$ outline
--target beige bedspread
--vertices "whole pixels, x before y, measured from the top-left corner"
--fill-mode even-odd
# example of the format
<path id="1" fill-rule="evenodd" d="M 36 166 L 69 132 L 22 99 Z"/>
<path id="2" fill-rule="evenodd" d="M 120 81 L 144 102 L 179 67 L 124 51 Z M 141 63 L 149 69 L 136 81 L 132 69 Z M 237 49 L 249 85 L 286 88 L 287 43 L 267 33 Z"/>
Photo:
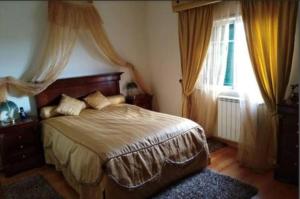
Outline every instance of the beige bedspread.
<path id="1" fill-rule="evenodd" d="M 99 183 L 104 173 L 120 185 L 127 188 L 133 188 L 141 186 L 154 179 L 158 178 L 163 167 L 167 164 L 177 166 L 183 166 L 194 160 L 198 156 L 204 156 L 208 159 L 208 150 L 206 140 L 202 128 L 195 123 L 187 119 L 146 110 L 132 105 L 121 104 L 109 106 L 101 110 L 86 109 L 78 116 L 63 116 L 47 119 L 42 122 L 44 147 L 50 148 L 61 165 L 67 165 L 73 175 L 79 183 L 86 183 L 88 184 Z"/>

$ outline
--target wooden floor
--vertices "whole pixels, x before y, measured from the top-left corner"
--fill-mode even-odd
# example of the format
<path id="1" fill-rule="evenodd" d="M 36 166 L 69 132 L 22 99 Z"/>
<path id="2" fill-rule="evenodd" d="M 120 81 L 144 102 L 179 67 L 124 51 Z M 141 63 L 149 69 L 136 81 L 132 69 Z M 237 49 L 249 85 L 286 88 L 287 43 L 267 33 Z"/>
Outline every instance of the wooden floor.
<path id="1" fill-rule="evenodd" d="M 291 185 L 282 183 L 277 181 L 273 179 L 273 173 L 269 172 L 264 174 L 257 174 L 248 169 L 240 167 L 237 162 L 236 157 L 237 153 L 236 149 L 230 147 L 226 147 L 213 153 L 212 154 L 212 158 L 211 165 L 208 167 L 223 174 L 228 175 L 250 184 L 258 188 L 259 192 L 253 199 L 294 199 L 298 198 L 298 187 Z M 79 197 L 68 185 L 61 174 L 53 169 L 53 167 L 45 166 L 44 167 L 25 172 L 22 173 L 10 178 L 6 178 L 0 175 L 0 185 L 15 182 L 21 179 L 26 176 L 36 175 L 39 174 L 45 177 L 55 190 L 61 194 L 64 198 L 69 199 L 75 199 Z"/>

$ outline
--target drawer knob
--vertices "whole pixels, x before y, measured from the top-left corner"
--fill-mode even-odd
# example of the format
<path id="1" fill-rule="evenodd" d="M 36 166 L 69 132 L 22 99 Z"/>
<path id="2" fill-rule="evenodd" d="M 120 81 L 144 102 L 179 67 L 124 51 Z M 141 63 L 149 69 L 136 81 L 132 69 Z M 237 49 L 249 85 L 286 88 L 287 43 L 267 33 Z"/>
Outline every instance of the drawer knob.
<path id="1" fill-rule="evenodd" d="M 26 155 L 24 153 L 22 156 L 22 159 L 25 159 L 26 157 Z"/>
<path id="2" fill-rule="evenodd" d="M 21 145 L 19 146 L 21 150 L 22 149 L 24 148 L 24 145 Z"/>
<path id="3" fill-rule="evenodd" d="M 20 135 L 19 134 L 18 139 L 22 139 L 22 136 Z"/>

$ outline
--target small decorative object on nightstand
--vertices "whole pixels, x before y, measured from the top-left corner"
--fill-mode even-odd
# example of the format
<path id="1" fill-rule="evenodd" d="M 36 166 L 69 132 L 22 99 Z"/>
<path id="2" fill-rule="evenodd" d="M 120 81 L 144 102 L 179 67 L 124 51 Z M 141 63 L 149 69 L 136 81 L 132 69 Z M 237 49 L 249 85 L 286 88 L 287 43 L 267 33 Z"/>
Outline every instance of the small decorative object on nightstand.
<path id="1" fill-rule="evenodd" d="M 130 96 L 126 96 L 126 103 L 134 105 L 147 109 L 152 110 L 152 95 L 146 94 L 137 94 L 139 95 Z"/>
<path id="2" fill-rule="evenodd" d="M 129 82 L 126 84 L 127 96 L 134 96 L 139 94 L 139 90 L 137 84 L 134 82 Z"/>
<path id="3" fill-rule="evenodd" d="M 23 107 L 20 107 L 20 113 L 19 111 L 20 119 L 23 120 L 27 119 L 27 117 L 28 117 L 26 112 L 25 112 Z"/>
<path id="4" fill-rule="evenodd" d="M 20 120 L 16 120 L 14 124 L 11 124 L 3 126 L 0 125 L 0 156 L 2 159 L 3 168 L 6 176 L 10 176 L 19 172 L 36 167 L 43 165 L 43 157 L 42 146 L 40 136 L 38 132 L 38 119 L 31 117 L 26 118 L 28 119 Z"/>
<path id="5" fill-rule="evenodd" d="M 18 111 L 18 107 L 14 102 L 10 101 L 6 100 L 8 101 L 0 102 L 0 121 L 2 125 L 8 125 L 12 123 L 13 124 L 14 124 L 16 119 L 18 119 L 19 116 Z"/>

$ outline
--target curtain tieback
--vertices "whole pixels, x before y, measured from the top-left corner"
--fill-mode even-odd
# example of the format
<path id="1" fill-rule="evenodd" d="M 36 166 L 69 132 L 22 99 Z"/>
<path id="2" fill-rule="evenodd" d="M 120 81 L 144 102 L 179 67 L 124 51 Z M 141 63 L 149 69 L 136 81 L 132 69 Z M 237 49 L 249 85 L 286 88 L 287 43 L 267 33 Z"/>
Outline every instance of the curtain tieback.
<path id="1" fill-rule="evenodd" d="M 188 97 L 192 94 L 191 93 L 187 93 L 183 91 L 183 95 L 186 97 Z"/>

